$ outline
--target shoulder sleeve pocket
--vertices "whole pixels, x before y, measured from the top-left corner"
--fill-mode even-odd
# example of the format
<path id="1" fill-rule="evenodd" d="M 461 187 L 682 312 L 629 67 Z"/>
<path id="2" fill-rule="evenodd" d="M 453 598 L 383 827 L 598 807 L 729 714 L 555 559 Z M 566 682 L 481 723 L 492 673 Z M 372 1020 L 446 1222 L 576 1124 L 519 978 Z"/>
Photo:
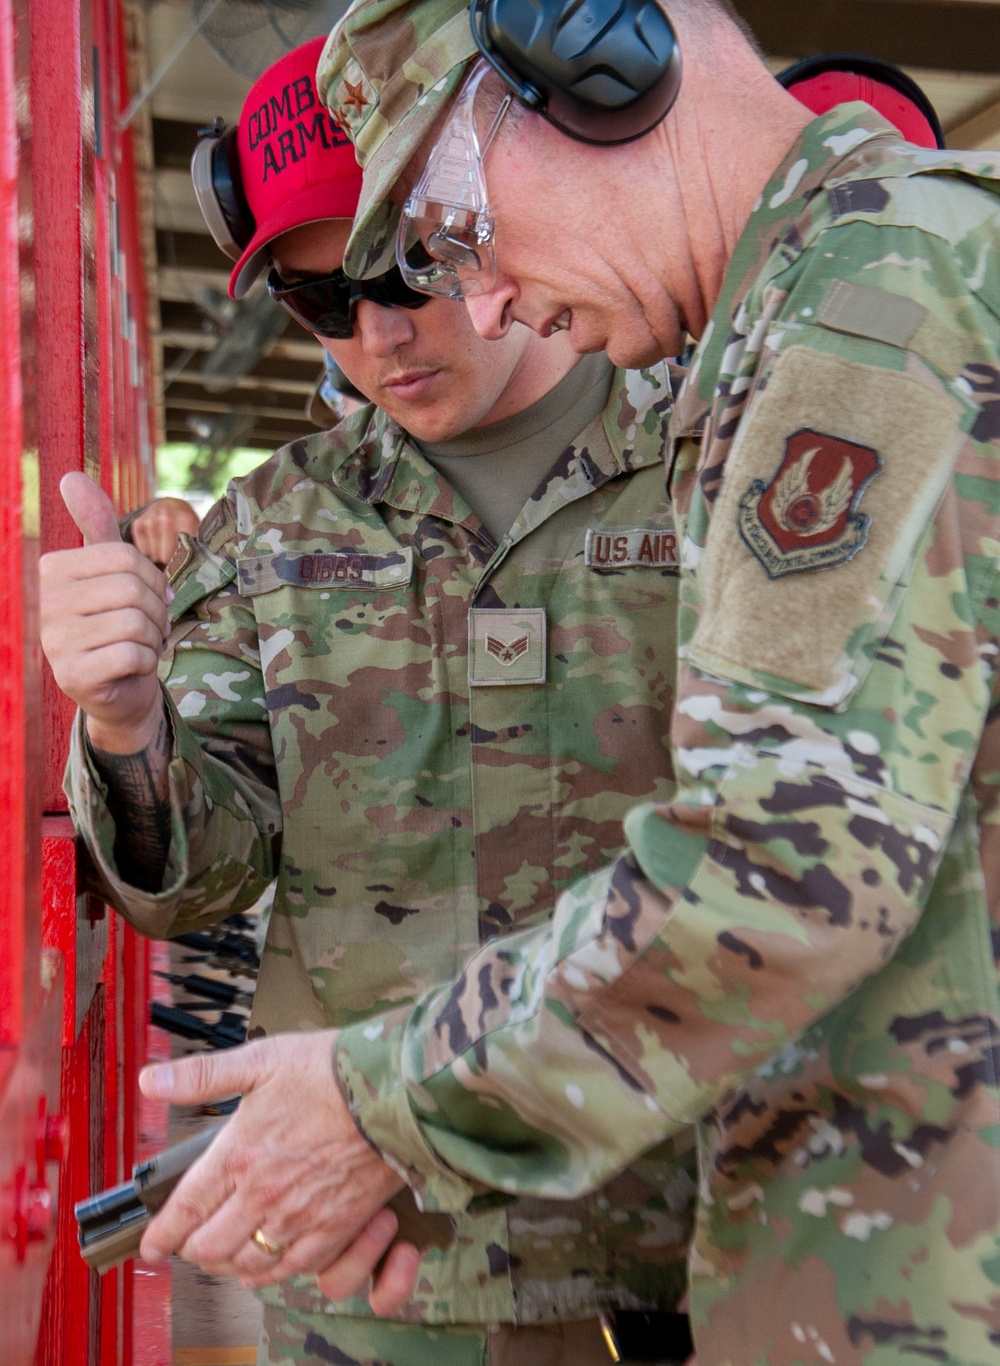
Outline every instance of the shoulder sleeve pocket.
<path id="1" fill-rule="evenodd" d="M 688 653 L 691 664 L 705 672 L 800 701 L 838 709 L 845 706 L 861 684 L 895 614 L 922 539 L 947 486 L 962 442 L 962 409 L 957 399 L 908 374 L 855 363 L 799 344 L 782 353 L 752 405 L 732 449 L 698 574 L 700 619 Z"/>
<path id="2" fill-rule="evenodd" d="M 170 610 L 171 621 L 176 622 L 198 602 L 232 582 L 236 576 L 236 567 L 228 558 L 213 551 L 209 546 L 185 533 L 181 533 L 178 552 L 168 568 L 170 584 L 175 594 Z"/>

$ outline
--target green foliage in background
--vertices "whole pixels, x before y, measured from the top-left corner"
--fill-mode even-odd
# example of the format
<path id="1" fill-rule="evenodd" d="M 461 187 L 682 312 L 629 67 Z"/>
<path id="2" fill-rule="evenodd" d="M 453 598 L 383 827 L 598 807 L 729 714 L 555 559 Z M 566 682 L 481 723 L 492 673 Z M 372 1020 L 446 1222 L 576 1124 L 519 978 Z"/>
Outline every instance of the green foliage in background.
<path id="1" fill-rule="evenodd" d="M 270 457 L 271 450 L 243 448 L 215 452 L 197 444 L 171 443 L 158 447 L 156 461 L 158 488 L 179 494 L 210 495 L 215 499 L 223 494 L 229 479 L 246 474 Z"/>

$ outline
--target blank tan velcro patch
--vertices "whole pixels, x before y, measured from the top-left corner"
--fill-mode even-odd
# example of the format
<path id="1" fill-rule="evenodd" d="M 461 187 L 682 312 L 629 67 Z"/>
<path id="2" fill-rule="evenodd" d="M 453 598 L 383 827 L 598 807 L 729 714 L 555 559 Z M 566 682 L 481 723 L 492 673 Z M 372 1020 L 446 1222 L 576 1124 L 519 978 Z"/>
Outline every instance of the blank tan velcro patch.
<path id="1" fill-rule="evenodd" d="M 907 576 L 916 544 L 936 509 L 951 474 L 963 438 L 958 401 L 908 375 L 854 363 L 800 345 L 791 347 L 778 358 L 764 391 L 753 402 L 734 443 L 699 570 L 701 617 L 689 654 L 692 663 L 710 673 L 759 687 L 766 674 L 772 691 L 834 706 L 844 703 L 867 670 L 865 646 L 895 589 Z M 741 507 L 756 484 L 771 487 L 782 468 L 791 438 L 804 429 L 874 450 L 882 462 L 881 472 L 864 489 L 859 508 L 871 520 L 864 540 L 852 557 L 826 568 L 805 569 L 772 577 L 741 534 Z"/>

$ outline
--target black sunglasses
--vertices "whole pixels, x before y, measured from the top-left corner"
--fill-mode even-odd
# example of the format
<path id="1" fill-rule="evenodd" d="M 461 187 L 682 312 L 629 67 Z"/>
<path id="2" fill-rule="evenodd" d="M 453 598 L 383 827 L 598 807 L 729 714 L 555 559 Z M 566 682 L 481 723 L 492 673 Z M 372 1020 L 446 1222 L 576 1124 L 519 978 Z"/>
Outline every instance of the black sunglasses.
<path id="1" fill-rule="evenodd" d="M 266 283 L 270 296 L 308 330 L 318 336 L 338 340 L 346 340 L 353 336 L 353 307 L 360 299 L 367 299 L 381 306 L 417 309 L 428 303 L 432 296 L 416 291 L 406 284 L 397 266 L 382 275 L 368 280 L 351 280 L 340 268 L 327 276 L 290 284 L 285 282 L 274 268 L 269 272 Z"/>

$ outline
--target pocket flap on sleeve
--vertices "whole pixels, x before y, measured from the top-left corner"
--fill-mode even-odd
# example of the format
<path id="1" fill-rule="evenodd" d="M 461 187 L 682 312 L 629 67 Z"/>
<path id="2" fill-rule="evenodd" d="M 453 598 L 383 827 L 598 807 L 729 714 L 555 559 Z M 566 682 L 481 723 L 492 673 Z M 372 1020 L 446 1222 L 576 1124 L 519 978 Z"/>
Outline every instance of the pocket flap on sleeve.
<path id="1" fill-rule="evenodd" d="M 170 620 L 174 623 L 198 602 L 232 582 L 236 576 L 236 568 L 229 559 L 212 551 L 201 541 L 181 532 L 179 549 L 169 567 L 169 582 L 176 595 L 169 609 Z"/>

